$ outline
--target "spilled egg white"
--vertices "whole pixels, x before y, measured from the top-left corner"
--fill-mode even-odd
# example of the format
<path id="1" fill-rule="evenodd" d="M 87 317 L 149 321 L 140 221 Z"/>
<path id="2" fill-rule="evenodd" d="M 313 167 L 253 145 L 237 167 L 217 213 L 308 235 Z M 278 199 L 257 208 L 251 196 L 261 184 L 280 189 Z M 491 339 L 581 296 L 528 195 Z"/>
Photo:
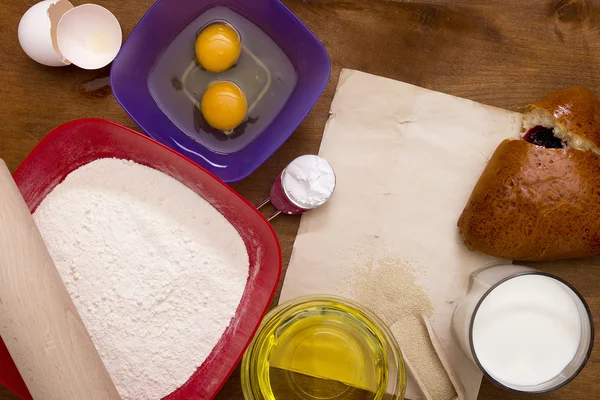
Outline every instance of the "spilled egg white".
<path id="1" fill-rule="evenodd" d="M 18 37 L 20 45 L 27 55 L 35 61 L 46 66 L 63 66 L 71 64 L 61 53 L 58 47 L 57 34 L 57 30 L 58 24 L 63 15 L 75 7 L 67 0 L 45 0 L 34 5 L 24 14 L 20 21 L 18 28 Z"/>
<path id="2" fill-rule="evenodd" d="M 122 44 L 122 31 L 119 23 L 115 16 L 108 10 L 100 6 L 92 4 L 86 4 L 75 7 L 67 0 L 45 0 L 31 7 L 23 16 L 19 24 L 18 31 L 19 43 L 27 55 L 35 61 L 46 66 L 64 66 L 72 63 L 80 68 L 89 69 L 98 69 L 104 67 L 114 60 Z"/>

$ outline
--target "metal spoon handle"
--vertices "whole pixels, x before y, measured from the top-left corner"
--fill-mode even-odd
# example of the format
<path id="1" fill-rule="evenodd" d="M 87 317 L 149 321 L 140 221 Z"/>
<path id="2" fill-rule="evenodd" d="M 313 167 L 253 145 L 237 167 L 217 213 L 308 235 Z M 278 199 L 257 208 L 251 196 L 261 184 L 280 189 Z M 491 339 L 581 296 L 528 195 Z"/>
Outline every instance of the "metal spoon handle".
<path id="1" fill-rule="evenodd" d="M 281 214 L 281 211 L 277 210 L 267 217 L 267 220 L 270 221 L 276 217 Z"/>
<path id="2" fill-rule="evenodd" d="M 270 202 L 270 197 L 268 197 L 262 201 L 257 205 L 256 204 L 256 208 L 260 210 L 261 208 Z"/>
<path id="3" fill-rule="evenodd" d="M 256 207 L 259 210 L 270 202 L 270 196 L 259 203 Z M 281 211 L 277 210 L 275 211 L 267 217 L 266 217 L 268 221 L 270 221 L 276 217 L 281 214 Z"/>

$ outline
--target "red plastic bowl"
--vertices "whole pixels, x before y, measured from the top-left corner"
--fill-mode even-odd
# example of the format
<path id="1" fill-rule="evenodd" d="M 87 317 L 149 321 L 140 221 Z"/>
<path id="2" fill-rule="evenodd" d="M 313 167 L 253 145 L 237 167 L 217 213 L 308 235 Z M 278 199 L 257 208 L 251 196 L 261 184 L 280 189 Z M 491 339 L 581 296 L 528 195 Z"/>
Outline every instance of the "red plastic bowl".
<path id="1" fill-rule="evenodd" d="M 34 149 L 14 174 L 14 178 L 29 208 L 33 212 L 47 194 L 71 172 L 79 167 L 99 158 L 111 157 L 129 159 L 156 169 L 178 180 L 200 195 L 227 218 L 240 234 L 244 241 L 249 254 L 250 266 L 249 276 L 243 296 L 231 323 L 209 356 L 184 385 L 164 398 L 169 400 L 210 399 L 216 395 L 241 358 L 271 301 L 281 273 L 281 252 L 275 232 L 265 218 L 249 203 L 234 191 L 211 174 L 191 161 L 148 137 L 112 122 L 98 119 L 82 119 L 65 124 L 50 132 Z M 2 341 L 0 339 L 0 382 L 24 400 L 31 397 Z"/>

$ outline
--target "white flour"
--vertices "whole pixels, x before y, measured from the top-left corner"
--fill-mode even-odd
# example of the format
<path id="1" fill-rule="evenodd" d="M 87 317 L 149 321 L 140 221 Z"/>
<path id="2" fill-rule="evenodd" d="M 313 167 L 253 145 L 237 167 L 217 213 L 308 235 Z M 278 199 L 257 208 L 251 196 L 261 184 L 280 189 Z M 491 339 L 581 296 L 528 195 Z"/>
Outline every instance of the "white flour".
<path id="1" fill-rule="evenodd" d="M 123 399 L 148 400 L 162 398 L 184 384 L 207 357 L 230 323 L 243 293 L 248 275 L 249 261 L 244 242 L 233 226 L 207 202 L 181 183 L 161 172 L 129 161 L 113 159 L 100 159 L 84 166 L 73 172 L 44 199 L 33 215 L 51 254 L 102 359 Z"/>
<path id="2" fill-rule="evenodd" d="M 315 155 L 303 155 L 292 161 L 286 168 L 282 178 L 282 184 L 286 193 L 294 203 L 303 208 L 310 209 L 321 205 L 327 201 L 331 196 L 334 190 L 335 184 L 335 175 L 333 169 L 325 159 Z"/>

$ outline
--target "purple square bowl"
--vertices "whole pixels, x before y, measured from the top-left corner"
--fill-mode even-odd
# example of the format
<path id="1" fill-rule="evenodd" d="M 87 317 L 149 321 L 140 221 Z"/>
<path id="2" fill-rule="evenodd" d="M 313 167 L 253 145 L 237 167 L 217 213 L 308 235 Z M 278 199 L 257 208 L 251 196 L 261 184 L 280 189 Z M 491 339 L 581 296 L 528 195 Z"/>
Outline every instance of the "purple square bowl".
<path id="1" fill-rule="evenodd" d="M 115 98 L 136 123 L 151 137 L 186 156 L 226 182 L 233 182 L 243 179 L 255 170 L 283 144 L 307 114 L 324 89 L 330 75 L 330 62 L 324 46 L 294 14 L 278 0 L 158 0 L 140 21 L 123 46 L 113 63 L 111 71 L 111 84 Z M 225 7 L 247 19 L 267 34 L 283 51 L 293 65 L 297 78 L 297 83 L 282 109 L 256 138 L 240 150 L 226 154 L 214 151 L 201 144 L 176 126 L 157 104 L 149 89 L 149 76 L 161 56 L 180 33 L 201 15 L 214 7 Z"/>

